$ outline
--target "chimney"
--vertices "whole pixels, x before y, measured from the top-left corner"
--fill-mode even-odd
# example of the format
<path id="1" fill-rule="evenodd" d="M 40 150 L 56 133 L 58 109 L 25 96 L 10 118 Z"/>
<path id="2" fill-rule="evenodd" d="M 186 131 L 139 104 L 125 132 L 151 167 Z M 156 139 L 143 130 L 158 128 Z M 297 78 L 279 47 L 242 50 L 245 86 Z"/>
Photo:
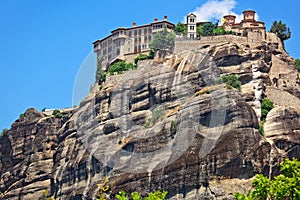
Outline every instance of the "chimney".
<path id="1" fill-rule="evenodd" d="M 167 18 L 169 17 L 165 16 L 164 17 L 164 21 L 167 21 Z"/>
<path id="2" fill-rule="evenodd" d="M 155 17 L 154 22 L 157 22 L 158 20 L 158 18 L 156 18 Z"/>
<path id="3" fill-rule="evenodd" d="M 132 25 L 132 27 L 136 27 L 136 22 L 133 22 Z"/>

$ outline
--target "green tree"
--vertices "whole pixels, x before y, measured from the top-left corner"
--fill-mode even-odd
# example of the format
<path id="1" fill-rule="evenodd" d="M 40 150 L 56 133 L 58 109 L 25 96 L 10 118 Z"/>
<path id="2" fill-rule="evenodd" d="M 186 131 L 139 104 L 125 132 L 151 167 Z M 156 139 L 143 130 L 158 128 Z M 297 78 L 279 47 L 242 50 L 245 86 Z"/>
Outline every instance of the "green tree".
<path id="1" fill-rule="evenodd" d="M 287 27 L 285 23 L 282 23 L 281 19 L 279 22 L 275 21 L 274 21 L 270 30 L 270 32 L 274 33 L 279 37 L 283 44 L 284 46 L 284 40 L 286 40 L 290 38 L 291 36 L 291 32 L 289 28 Z"/>
<path id="2" fill-rule="evenodd" d="M 204 35 L 203 30 L 203 26 L 201 25 L 199 26 L 197 26 L 196 30 L 197 36 L 203 36 Z"/>
<path id="3" fill-rule="evenodd" d="M 238 76 L 234 74 L 233 75 L 221 76 L 221 79 L 217 81 L 220 83 L 225 83 L 228 88 L 235 88 L 239 90 L 237 91 L 241 91 L 241 82 L 239 80 Z"/>
<path id="4" fill-rule="evenodd" d="M 261 121 L 265 121 L 266 119 L 266 117 L 270 110 L 274 108 L 273 102 L 269 99 L 265 98 L 262 100 L 261 107 Z"/>
<path id="5" fill-rule="evenodd" d="M 296 59 L 295 62 L 295 66 L 299 73 L 300 71 L 300 59 Z"/>
<path id="6" fill-rule="evenodd" d="M 186 36 L 187 34 L 187 29 L 186 25 L 180 22 L 178 22 L 174 29 L 174 32 L 178 35 L 182 34 L 182 35 Z"/>
<path id="7" fill-rule="evenodd" d="M 152 50 L 156 52 L 157 51 L 164 57 L 168 51 L 172 51 L 174 47 L 175 43 L 175 38 L 176 36 L 174 32 L 170 32 L 165 28 L 164 30 L 156 33 L 150 43 L 149 46 Z"/>
<path id="8" fill-rule="evenodd" d="M 52 112 L 52 116 L 53 115 L 57 118 L 62 118 L 63 116 L 64 115 L 60 112 L 61 111 L 56 109 Z"/>
<path id="9" fill-rule="evenodd" d="M 214 31 L 218 26 L 216 22 L 215 24 L 211 22 L 206 22 L 205 24 L 204 22 L 202 29 L 204 37 L 205 36 L 213 35 L 214 33 Z"/>
<path id="10" fill-rule="evenodd" d="M 300 162 L 296 159 L 290 160 L 286 159 L 285 161 L 280 164 L 280 168 L 281 174 L 277 176 L 272 180 L 271 180 L 264 176 L 260 174 L 253 180 L 252 185 L 254 189 L 249 191 L 246 195 L 238 193 L 234 194 L 237 200 L 268 200 L 266 199 L 273 200 L 296 200 L 300 199 Z"/>
<path id="11" fill-rule="evenodd" d="M 110 75 L 114 75 L 115 72 L 119 73 L 117 74 L 122 74 L 123 71 L 126 71 L 130 69 L 135 69 L 136 67 L 137 66 L 132 63 L 127 63 L 124 61 L 119 61 L 112 65 L 108 68 L 108 72 Z"/>
<path id="12" fill-rule="evenodd" d="M 7 133 L 8 132 L 8 128 L 7 130 L 6 128 L 2 130 L 0 134 L 0 138 L 1 137 Z"/>
<path id="13" fill-rule="evenodd" d="M 96 72 L 95 79 L 96 83 L 104 82 L 105 80 L 105 78 L 103 82 L 103 73 L 102 66 L 103 58 L 101 57 L 102 58 L 97 58 L 97 63 Z"/>

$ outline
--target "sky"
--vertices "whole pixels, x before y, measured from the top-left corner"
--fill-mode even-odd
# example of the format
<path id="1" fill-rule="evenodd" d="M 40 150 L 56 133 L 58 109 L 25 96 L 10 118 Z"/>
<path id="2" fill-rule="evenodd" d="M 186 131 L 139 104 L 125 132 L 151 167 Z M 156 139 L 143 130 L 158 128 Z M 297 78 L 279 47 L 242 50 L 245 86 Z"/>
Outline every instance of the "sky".
<path id="1" fill-rule="evenodd" d="M 257 12 L 259 21 L 265 22 L 268 31 L 275 20 L 282 20 L 291 29 L 292 37 L 285 42 L 287 51 L 293 58 L 300 58 L 299 46 L 300 38 L 300 32 L 298 8 L 299 3 L 295 0 L 284 1 L 280 0 L 188 0 L 154 0 L 148 1 L 126 0 L 116 0 L 112 1 L 98 0 L 81 1 L 77 0 L 25 0 L 0 0 L 0 89 L 1 93 L 0 104 L 0 131 L 5 128 L 9 128 L 16 119 L 29 108 L 33 107 L 38 110 L 56 108 L 66 108 L 79 104 L 81 98 L 85 96 L 94 80 L 94 75 L 96 67 L 92 42 L 105 37 L 113 30 L 119 27 L 130 27 L 133 21 L 140 25 L 150 23 L 156 18 L 162 19 L 166 14 L 169 21 L 175 23 L 183 21 L 186 15 L 193 12 L 197 15 L 200 20 L 206 20 L 221 19 L 223 15 L 232 14 L 240 16 L 243 10 L 251 9 Z"/>

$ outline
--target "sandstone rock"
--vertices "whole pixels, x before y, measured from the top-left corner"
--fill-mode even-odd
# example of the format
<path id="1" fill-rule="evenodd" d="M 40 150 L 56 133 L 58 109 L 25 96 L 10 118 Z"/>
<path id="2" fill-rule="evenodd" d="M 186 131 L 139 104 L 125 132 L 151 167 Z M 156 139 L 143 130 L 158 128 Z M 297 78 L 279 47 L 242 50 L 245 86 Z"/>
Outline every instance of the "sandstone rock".
<path id="1" fill-rule="evenodd" d="M 170 55 L 165 59 L 155 60 L 146 60 L 138 63 L 138 69 L 127 71 L 120 75 L 108 76 L 100 91 L 94 90 L 83 100 L 78 108 L 63 111 L 64 118 L 55 118 L 30 108 L 12 126 L 8 133 L 0 139 L 0 172 L 1 177 L 0 189 L 6 199 L 39 199 L 43 190 L 47 190 L 57 199 L 94 199 L 98 189 L 97 185 L 105 176 L 109 178 L 108 184 L 111 189 L 111 196 L 123 188 L 126 192 L 139 191 L 143 194 L 155 190 L 168 190 L 170 199 L 230 199 L 233 192 L 246 192 L 251 186 L 251 178 L 258 173 L 274 176 L 278 171 L 279 162 L 286 157 L 299 157 L 299 109 L 287 107 L 291 104 L 276 100 L 277 96 L 292 95 L 294 103 L 299 101 L 298 91 L 295 87 L 296 81 L 289 57 L 280 48 L 280 43 L 276 43 L 272 35 L 268 35 L 270 42 L 252 45 L 233 43 L 223 43 L 189 47 L 182 45 L 177 53 Z M 267 95 L 276 105 L 287 106 L 274 108 L 267 117 L 265 128 L 266 137 L 261 136 L 258 131 L 260 115 L 260 101 Z M 219 76 L 237 74 L 242 84 L 242 92 L 225 88 L 222 84 L 215 84 Z M 271 77 L 284 71 L 282 81 L 288 77 L 292 77 L 286 88 L 274 88 Z M 290 68 L 287 73 L 280 68 L 281 64 Z"/>

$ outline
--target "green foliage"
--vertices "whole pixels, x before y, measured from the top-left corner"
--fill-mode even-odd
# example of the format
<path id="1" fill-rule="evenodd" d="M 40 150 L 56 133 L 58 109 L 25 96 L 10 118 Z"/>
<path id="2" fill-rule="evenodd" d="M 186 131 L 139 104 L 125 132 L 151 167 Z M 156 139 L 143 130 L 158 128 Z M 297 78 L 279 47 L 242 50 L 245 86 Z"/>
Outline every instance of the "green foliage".
<path id="1" fill-rule="evenodd" d="M 103 71 L 102 70 L 102 66 L 103 58 L 101 57 L 102 58 L 97 58 L 97 65 L 95 79 L 97 84 L 99 81 L 103 82 L 101 78 L 102 78 Z"/>
<path id="2" fill-rule="evenodd" d="M 287 24 L 282 23 L 281 19 L 279 22 L 275 21 L 274 21 L 272 26 L 270 30 L 270 32 L 275 33 L 281 40 L 282 41 L 289 39 L 291 37 L 291 33 L 290 29 L 285 25 Z"/>
<path id="3" fill-rule="evenodd" d="M 152 51 L 150 51 L 149 55 L 143 54 L 139 54 L 139 56 L 138 56 L 134 59 L 134 63 L 137 64 L 139 60 L 143 60 L 152 59 L 154 58 L 154 52 Z"/>
<path id="4" fill-rule="evenodd" d="M 25 115 L 23 113 L 19 115 L 20 120 L 21 119 L 24 118 Z"/>
<path id="5" fill-rule="evenodd" d="M 108 72 L 110 75 L 114 75 L 115 72 L 119 73 L 117 74 L 122 74 L 123 71 L 126 71 L 130 69 L 134 69 L 137 67 L 132 63 L 127 63 L 123 61 L 119 61 L 112 65 L 108 68 Z"/>
<path id="6" fill-rule="evenodd" d="M 45 112 L 46 110 L 46 108 L 42 108 L 41 111 L 41 112 Z"/>
<path id="7" fill-rule="evenodd" d="M 164 30 L 156 33 L 150 43 L 149 46 L 153 51 L 160 51 L 164 52 L 173 50 L 175 43 L 175 38 L 176 36 L 174 32 L 170 32 L 165 28 Z"/>
<path id="8" fill-rule="evenodd" d="M 219 82 L 225 83 L 228 88 L 235 88 L 239 90 L 237 91 L 241 91 L 241 82 L 239 80 L 237 75 L 228 75 L 226 76 L 221 76 L 221 78 L 216 82 L 221 83 Z"/>
<path id="9" fill-rule="evenodd" d="M 196 28 L 196 32 L 198 36 L 203 36 L 204 35 L 203 30 L 203 26 L 197 26 Z"/>
<path id="10" fill-rule="evenodd" d="M 1 137 L 6 134 L 7 134 L 8 130 L 8 128 L 7 130 L 6 128 L 2 130 L 0 134 L 0 138 Z"/>
<path id="11" fill-rule="evenodd" d="M 102 72 L 104 73 L 101 73 L 100 80 L 100 82 L 105 82 L 106 81 L 106 77 L 107 73 L 106 72 Z"/>
<path id="12" fill-rule="evenodd" d="M 260 174 L 256 176 L 252 183 L 254 190 L 252 191 L 250 190 L 247 195 L 242 194 L 238 193 L 234 194 L 235 198 L 238 200 L 264 200 L 268 199 L 275 200 L 300 199 L 300 162 L 296 159 L 290 160 L 286 159 L 285 161 L 280 164 L 280 171 L 283 173 L 271 180 L 264 176 Z"/>
<path id="13" fill-rule="evenodd" d="M 52 113 L 52 115 L 56 117 L 57 118 L 62 118 L 63 116 L 61 112 L 60 111 L 60 110 L 55 109 Z"/>
<path id="14" fill-rule="evenodd" d="M 154 59 L 155 53 L 153 50 L 150 50 L 148 57 L 148 59 Z"/>
<path id="15" fill-rule="evenodd" d="M 300 72 L 300 59 L 296 59 L 295 62 L 295 66 L 298 72 Z"/>
<path id="16" fill-rule="evenodd" d="M 270 100 L 266 98 L 265 97 L 262 101 L 261 106 L 261 121 L 265 121 L 267 115 L 270 110 L 274 108 L 273 102 Z"/>
<path id="17" fill-rule="evenodd" d="M 122 190 L 115 196 L 117 200 L 130 200 L 128 199 L 137 200 L 164 200 L 166 198 L 167 192 L 167 191 L 160 192 L 160 191 L 151 192 L 147 197 L 143 198 L 142 197 L 140 194 L 141 193 L 135 192 L 131 193 L 131 198 L 129 198 L 125 191 Z"/>
<path id="18" fill-rule="evenodd" d="M 175 133 L 176 131 L 176 122 L 175 121 L 171 121 L 170 131 L 171 133 Z"/>
<path id="19" fill-rule="evenodd" d="M 187 26 L 184 24 L 180 22 L 178 22 L 174 29 L 175 33 L 178 35 L 182 34 L 184 36 L 188 35 L 187 34 Z"/>
<path id="20" fill-rule="evenodd" d="M 223 28 L 225 27 L 218 27 L 214 29 L 213 32 L 214 35 L 221 35 L 226 33 L 225 29 Z"/>
<path id="21" fill-rule="evenodd" d="M 148 128 L 153 125 L 159 121 L 163 119 L 165 113 L 165 109 L 164 111 L 163 107 L 158 107 L 154 109 L 152 113 L 152 117 L 149 119 L 147 121 L 144 125 L 145 128 Z"/>
<path id="22" fill-rule="evenodd" d="M 208 22 L 204 23 L 202 28 L 203 36 L 207 36 L 212 35 L 214 34 L 214 30 L 218 27 L 217 23 L 213 24 L 212 22 Z"/>
<path id="23" fill-rule="evenodd" d="M 259 125 L 259 129 L 258 130 L 260 134 L 264 136 L 264 125 L 265 121 L 261 121 Z"/>

